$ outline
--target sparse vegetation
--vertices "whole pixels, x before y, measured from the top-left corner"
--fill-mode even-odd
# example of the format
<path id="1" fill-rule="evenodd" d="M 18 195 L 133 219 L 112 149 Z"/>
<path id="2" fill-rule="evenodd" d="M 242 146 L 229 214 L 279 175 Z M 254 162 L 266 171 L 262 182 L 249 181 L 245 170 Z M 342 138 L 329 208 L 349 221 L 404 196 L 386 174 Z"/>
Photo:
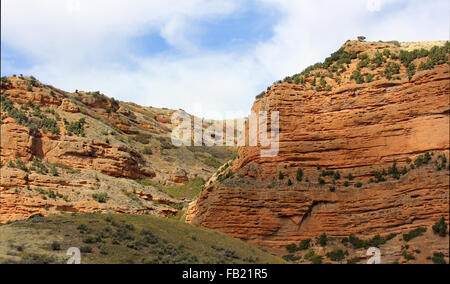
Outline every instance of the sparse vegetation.
<path id="1" fill-rule="evenodd" d="M 359 249 L 364 248 L 366 249 L 370 247 L 378 247 L 378 248 L 382 245 L 386 244 L 387 241 L 391 240 L 396 237 L 396 234 L 391 234 L 385 237 L 382 237 L 378 235 L 369 240 L 363 240 L 353 235 L 352 234 L 349 238 L 345 238 L 341 241 L 344 243 L 348 243 L 349 242 L 355 249 Z"/>
<path id="2" fill-rule="evenodd" d="M 66 126 L 67 134 L 70 136 L 75 135 L 83 137 L 85 136 L 85 132 L 84 125 L 86 124 L 86 120 L 83 118 L 81 118 L 81 119 L 75 122 L 72 122 L 67 125 Z"/>
<path id="3" fill-rule="evenodd" d="M 439 265 L 443 264 L 447 264 L 444 258 L 444 254 L 441 252 L 437 253 L 434 253 L 432 258 L 432 262 L 435 264 L 439 264 Z"/>
<path id="4" fill-rule="evenodd" d="M 142 153 L 145 155 L 152 155 L 153 153 L 152 148 L 147 146 L 143 148 Z"/>
<path id="5" fill-rule="evenodd" d="M 336 249 L 326 254 L 329 259 L 336 262 L 340 262 L 344 260 L 348 255 L 348 251 L 345 251 L 345 252 L 341 249 Z"/>
<path id="6" fill-rule="evenodd" d="M 315 265 L 322 264 L 323 258 L 322 256 L 318 255 L 312 250 L 309 253 L 304 256 L 305 259 L 311 261 L 311 263 Z"/>
<path id="7" fill-rule="evenodd" d="M 65 262 L 56 258 L 61 252 L 53 250 L 47 243 L 58 242 L 60 249 L 74 246 L 79 248 L 83 255 L 82 264 L 106 263 L 117 264 L 204 264 L 208 263 L 227 264 L 258 264 L 268 263 L 281 264 L 286 262 L 279 258 L 266 253 L 241 241 L 211 230 L 197 227 L 173 220 L 149 216 L 137 216 L 116 214 L 112 215 L 92 214 L 78 214 L 73 216 L 65 215 L 46 218 L 46 222 L 29 222 L 25 224 L 11 226 L 5 229 L 14 230 L 22 226 L 34 227 L 30 236 L 36 241 L 26 247 L 48 257 L 31 259 L 27 258 L 22 262 L 31 263 L 54 263 Z M 55 232 L 50 235 L 45 235 L 48 230 Z M 43 245 L 38 241 L 44 236 Z M 23 238 L 15 240 L 19 245 Z M 0 255 L 0 263 L 4 261 Z M 0 230 L 4 230 L 1 226 Z"/>
<path id="8" fill-rule="evenodd" d="M 61 246 L 59 242 L 55 241 L 54 241 L 51 246 L 51 247 L 53 251 L 57 251 L 61 250 Z"/>
<path id="9" fill-rule="evenodd" d="M 298 168 L 297 173 L 296 177 L 297 181 L 301 182 L 303 179 L 303 171 L 302 169 L 299 169 Z"/>
<path id="10" fill-rule="evenodd" d="M 311 243 L 311 239 L 304 239 L 306 240 L 302 240 L 299 245 L 298 248 L 298 250 L 305 250 L 309 249 Z"/>
<path id="11" fill-rule="evenodd" d="M 413 239 L 423 235 L 427 230 L 426 228 L 422 227 L 415 229 L 406 234 L 403 234 L 403 240 L 407 242 L 408 242 Z"/>
<path id="12" fill-rule="evenodd" d="M 286 248 L 287 251 L 292 254 L 296 252 L 297 252 L 297 248 L 296 244 L 289 244 L 291 245 L 287 245 Z"/>
<path id="13" fill-rule="evenodd" d="M 318 242 L 320 246 L 325 247 L 327 245 L 328 239 L 327 235 L 324 233 L 318 238 Z"/>
<path id="14" fill-rule="evenodd" d="M 92 197 L 94 199 L 98 202 L 101 203 L 105 203 L 107 202 L 108 194 L 106 193 L 102 193 L 98 194 L 93 194 Z"/>
<path id="15" fill-rule="evenodd" d="M 141 134 L 143 133 L 136 135 L 133 139 L 138 142 L 142 144 L 146 145 L 150 143 L 150 139 L 152 138 L 152 135 L 148 134 Z"/>

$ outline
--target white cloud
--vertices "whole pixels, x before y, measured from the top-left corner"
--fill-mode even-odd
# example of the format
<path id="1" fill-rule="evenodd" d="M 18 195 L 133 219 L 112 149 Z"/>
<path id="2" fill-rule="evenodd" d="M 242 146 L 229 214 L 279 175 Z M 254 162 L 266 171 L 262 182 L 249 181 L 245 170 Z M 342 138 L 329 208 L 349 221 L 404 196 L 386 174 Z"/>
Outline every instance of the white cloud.
<path id="1" fill-rule="evenodd" d="M 20 71 L 15 68 L 17 59 L 2 51 L 2 74 L 13 72 L 31 74 L 46 82 L 67 90 L 83 89 L 88 90 L 100 90 L 106 94 L 121 99 L 158 107 L 181 108 L 198 115 L 219 117 L 227 111 L 234 111 L 228 116 L 240 116 L 249 112 L 254 96 L 277 79 L 299 72 L 308 65 L 322 60 L 347 40 L 364 34 L 370 40 L 395 40 L 406 41 L 433 40 L 447 40 L 449 35 L 449 3 L 445 0 L 424 1 L 388 0 L 305 1 L 287 0 L 255 0 L 261 8 L 279 13 L 280 17 L 273 27 L 273 37 L 264 42 L 256 42 L 245 49 L 229 51 L 211 50 L 199 45 L 203 27 L 198 23 L 229 17 L 248 7 L 250 1 L 236 0 L 219 1 L 203 0 L 151 0 L 104 0 L 1 0 L 2 40 L 8 47 L 32 59 L 33 66 Z M 149 56 L 133 54 L 134 39 L 152 32 L 160 35 L 175 51 Z"/>

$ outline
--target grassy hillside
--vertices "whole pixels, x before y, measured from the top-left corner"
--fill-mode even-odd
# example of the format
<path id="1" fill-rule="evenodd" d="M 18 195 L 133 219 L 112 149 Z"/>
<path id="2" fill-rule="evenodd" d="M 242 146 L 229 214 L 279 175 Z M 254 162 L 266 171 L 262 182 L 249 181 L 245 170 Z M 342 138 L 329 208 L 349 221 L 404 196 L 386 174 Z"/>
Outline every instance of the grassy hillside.
<path id="1" fill-rule="evenodd" d="M 174 220 L 150 216 L 140 216 L 113 214 L 65 214 L 48 218 L 36 217 L 26 221 L 0 226 L 0 263 L 65 263 L 69 257 L 65 253 L 70 246 L 80 248 L 82 256 L 81 263 L 86 264 L 132 264 L 136 263 L 153 264 L 195 264 L 211 263 L 218 264 L 285 263 L 281 259 L 224 234 L 207 229 L 196 227 Z"/>

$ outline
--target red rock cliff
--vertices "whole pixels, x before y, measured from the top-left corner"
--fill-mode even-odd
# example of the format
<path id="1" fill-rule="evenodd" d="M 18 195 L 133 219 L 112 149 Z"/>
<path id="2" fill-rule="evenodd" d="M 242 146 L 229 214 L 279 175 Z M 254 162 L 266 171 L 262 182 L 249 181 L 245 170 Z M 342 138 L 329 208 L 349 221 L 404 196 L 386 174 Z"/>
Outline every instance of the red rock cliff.
<path id="1" fill-rule="evenodd" d="M 280 152 L 275 158 L 261 158 L 261 147 L 242 147 L 239 151 L 239 158 L 233 162 L 231 169 L 234 175 L 226 180 L 213 182 L 195 203 L 191 205 L 187 218 L 187 222 L 219 230 L 235 237 L 263 246 L 279 247 L 325 233 L 333 236 L 344 237 L 352 234 L 365 237 L 403 232 L 421 226 L 430 226 L 444 216 L 448 225 L 449 205 L 449 172 L 448 163 L 442 164 L 449 156 L 449 99 L 450 83 L 448 63 L 437 65 L 427 70 L 417 70 L 411 79 L 397 57 L 388 55 L 381 61 L 381 65 L 370 67 L 360 63 L 366 57 L 355 58 L 339 72 L 340 79 L 325 77 L 327 89 L 315 90 L 311 85 L 314 76 L 304 76 L 306 83 L 302 85 L 289 81 L 274 85 L 263 97 L 256 100 L 252 110 L 280 111 Z M 378 44 L 349 42 L 344 47 L 347 51 L 372 56 L 377 49 L 382 51 L 388 47 Z M 400 68 L 397 78 L 386 79 L 389 61 L 397 62 Z M 352 76 L 355 70 L 372 79 L 356 83 Z M 423 58 L 412 61 L 416 67 L 427 60 Z M 303 176 L 300 182 L 296 177 L 298 169 L 303 169 Z M 398 52 L 398 48 L 390 46 L 392 53 Z M 318 69 L 323 74 L 330 70 Z"/>

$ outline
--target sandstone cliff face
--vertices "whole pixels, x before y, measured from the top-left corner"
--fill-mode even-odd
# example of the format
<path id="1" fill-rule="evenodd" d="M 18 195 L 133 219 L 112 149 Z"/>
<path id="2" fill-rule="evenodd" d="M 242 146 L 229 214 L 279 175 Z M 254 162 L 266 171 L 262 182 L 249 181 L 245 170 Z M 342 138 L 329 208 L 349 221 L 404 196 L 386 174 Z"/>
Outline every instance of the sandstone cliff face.
<path id="1" fill-rule="evenodd" d="M 28 78 L 9 77 L 2 79 L 1 90 L 2 108 L 0 128 L 0 224 L 25 219 L 35 214 L 49 215 L 61 212 L 114 212 L 134 214 L 149 214 L 165 216 L 178 214 L 190 199 L 177 200 L 170 195 L 166 187 L 188 187 L 183 185 L 194 179 L 207 179 L 216 170 L 215 166 L 203 162 L 213 160 L 219 165 L 228 160 L 232 153 L 230 149 L 218 149 L 214 152 L 200 150 L 201 157 L 191 149 L 173 147 L 169 137 L 172 126 L 170 120 L 172 110 L 145 108 L 134 104 L 122 103 L 101 94 L 85 92 L 67 93 L 53 87 L 42 84 L 32 77 Z M 69 125 L 73 131 L 68 131 Z"/>
<path id="2" fill-rule="evenodd" d="M 215 229 L 262 246 L 280 247 L 325 233 L 330 236 L 345 237 L 351 234 L 368 238 L 379 234 L 400 233 L 422 226 L 429 227 L 444 216 L 448 225 L 449 204 L 449 168 L 437 170 L 440 155 L 449 158 L 449 107 L 450 77 L 448 64 L 440 65 L 431 70 L 420 70 L 409 80 L 403 68 L 397 80 L 381 78 L 383 68 L 374 68 L 373 73 L 380 78 L 369 83 L 357 84 L 349 79 L 358 61 L 354 60 L 342 74 L 342 81 L 340 85 L 327 79 L 327 83 L 333 86 L 333 90 L 316 92 L 302 85 L 286 82 L 274 85 L 264 97 L 257 99 L 253 107 L 254 111 L 280 111 L 280 153 L 275 158 L 261 158 L 261 147 L 242 147 L 239 151 L 239 158 L 233 162 L 231 169 L 234 175 L 222 182 L 214 181 L 189 209 L 187 222 Z M 385 182 L 376 182 L 374 172 L 393 166 L 394 160 L 399 169 L 406 167 L 407 171 L 397 179 L 387 177 Z M 411 166 L 415 159 L 426 152 L 433 153 L 428 164 L 420 167 Z M 374 52 L 369 44 L 356 47 L 345 47 L 360 52 Z M 326 177 L 322 170 L 339 172 L 339 178 Z M 296 179 L 298 168 L 303 170 L 302 182 Z M 440 244 L 448 250 L 448 242 Z"/>
<path id="3" fill-rule="evenodd" d="M 29 161 L 36 157 L 45 158 L 46 161 L 55 164 L 65 164 L 70 167 L 77 169 L 87 169 L 94 170 L 107 175 L 115 177 L 123 177 L 132 179 L 149 177 L 153 177 L 154 173 L 150 170 L 140 169 L 145 160 L 140 154 L 123 146 L 111 145 L 107 143 L 93 140 L 88 138 L 71 136 L 59 136 L 48 134 L 36 135 L 31 135 L 30 130 L 23 126 L 17 125 L 11 117 L 4 120 L 1 129 L 1 155 L 3 161 L 13 160 L 19 157 Z"/>

